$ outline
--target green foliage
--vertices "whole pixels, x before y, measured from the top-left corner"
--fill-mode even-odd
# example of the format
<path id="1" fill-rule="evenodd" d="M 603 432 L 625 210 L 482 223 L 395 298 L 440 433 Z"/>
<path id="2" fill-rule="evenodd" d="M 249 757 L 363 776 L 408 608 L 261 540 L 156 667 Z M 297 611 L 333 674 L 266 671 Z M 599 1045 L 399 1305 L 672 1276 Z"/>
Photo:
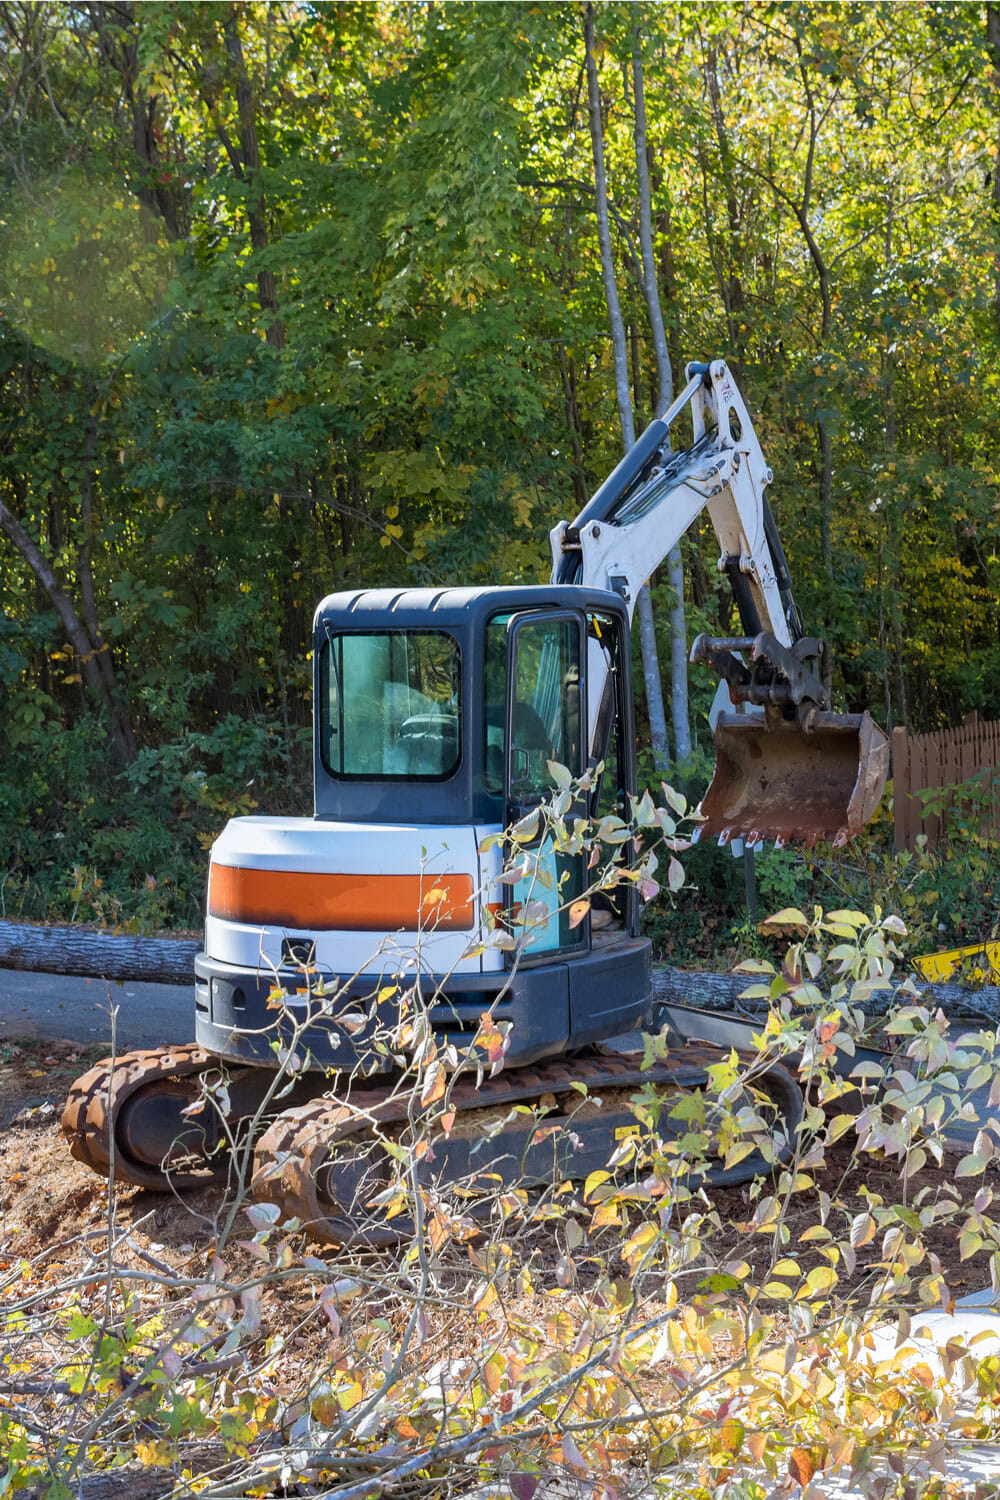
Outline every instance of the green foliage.
<path id="1" fill-rule="evenodd" d="M 9 773 L 0 784 L 0 843 L 7 852 L 7 865 L 0 875 L 0 916 L 8 920 L 90 921 L 142 932 L 164 928 L 201 929 L 208 846 L 228 817 L 255 809 L 262 798 L 268 808 L 305 813 L 310 805 L 308 734 L 298 731 L 290 752 L 281 726 L 228 716 L 206 733 L 186 732 L 140 751 L 125 780 L 110 773 L 100 724 L 87 712 L 56 736 L 44 760 L 34 747 L 10 751 Z"/>
<path id="2" fill-rule="evenodd" d="M 151 3 L 130 9 L 13 6 L 3 12 L 0 61 L 9 107 L 0 126 L 0 412 L 0 501 L 52 571 L 48 584 L 9 527 L 0 531 L 1 822 L 28 911 L 46 912 L 75 866 L 97 869 L 130 911 L 154 857 L 183 894 L 164 915 L 193 921 L 192 829 L 255 786 L 299 779 L 280 767 L 309 718 L 308 625 L 315 601 L 339 585 L 542 580 L 548 527 L 577 510 L 618 458 L 614 389 L 596 242 L 578 11 L 559 5 L 226 7 Z M 841 706 L 878 706 L 891 721 L 932 728 L 973 709 L 1000 716 L 998 472 L 990 436 L 998 370 L 997 322 L 990 305 L 997 232 L 988 205 L 997 104 L 979 12 L 873 3 L 727 7 L 713 1 L 675 13 L 649 5 L 598 10 L 598 52 L 619 275 L 639 418 L 651 416 L 656 367 L 634 263 L 635 183 L 631 105 L 622 70 L 637 26 L 645 55 L 659 277 L 675 382 L 686 358 L 725 354 L 738 369 L 775 475 L 773 497 L 807 627 L 829 638 Z M 735 624 L 710 529 L 700 524 L 684 541 L 691 625 L 725 633 Z M 98 768 L 93 803 L 67 789 L 58 743 L 79 725 L 106 726 L 119 762 L 141 767 L 123 789 Z M 229 769 L 222 727 L 233 719 L 268 734 L 260 768 L 232 759 L 233 788 L 214 783 L 198 801 L 180 766 L 188 753 Z M 796 885 L 785 860 L 758 862 L 763 905 Z M 701 755 L 714 683 L 696 674 L 691 699 Z M 138 839 L 131 896 L 109 867 L 129 841 Z M 657 586 L 660 651 L 666 660 L 666 586 Z M 89 647 L 68 640 L 63 603 L 73 610 Z M 709 878 L 727 901 L 732 873 L 721 865 Z"/>

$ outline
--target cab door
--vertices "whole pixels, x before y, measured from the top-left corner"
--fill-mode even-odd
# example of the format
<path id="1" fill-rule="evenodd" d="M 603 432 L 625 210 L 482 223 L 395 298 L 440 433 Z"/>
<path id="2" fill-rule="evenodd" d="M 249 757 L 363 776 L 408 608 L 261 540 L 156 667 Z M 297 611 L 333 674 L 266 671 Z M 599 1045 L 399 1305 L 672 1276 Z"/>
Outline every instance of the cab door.
<path id="1" fill-rule="evenodd" d="M 505 717 L 504 818 L 508 829 L 552 796 L 555 784 L 547 763 L 558 762 L 578 778 L 586 767 L 587 711 L 586 694 L 587 622 L 583 611 L 564 609 L 521 612 L 508 622 Z M 558 854 L 543 831 L 534 841 L 518 846 L 531 857 L 531 872 L 505 888 L 506 925 L 519 940 L 519 961 L 585 951 L 589 944 L 589 921 L 572 923 L 569 907 L 583 893 L 585 874 L 584 856 Z M 586 815 L 584 803 L 568 815 Z"/>

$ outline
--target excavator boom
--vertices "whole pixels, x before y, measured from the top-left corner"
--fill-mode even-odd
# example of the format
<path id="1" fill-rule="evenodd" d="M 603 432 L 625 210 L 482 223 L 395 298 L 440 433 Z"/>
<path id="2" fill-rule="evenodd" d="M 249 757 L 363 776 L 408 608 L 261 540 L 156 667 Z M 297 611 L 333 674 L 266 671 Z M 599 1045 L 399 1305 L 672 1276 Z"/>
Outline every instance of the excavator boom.
<path id="1" fill-rule="evenodd" d="M 704 510 L 709 516 L 720 545 L 718 568 L 730 583 L 744 633 L 738 637 L 697 637 L 690 657 L 707 663 L 722 679 L 713 712 L 716 761 L 712 782 L 701 804 L 701 833 L 731 839 L 842 843 L 856 835 L 878 806 L 889 770 L 889 740 L 867 715 L 832 714 L 824 684 L 823 643 L 806 635 L 792 595 L 790 573 L 765 492 L 772 479 L 748 411 L 725 361 L 687 365 L 687 385 L 663 417 L 654 421 L 572 523 L 562 522 L 551 532 L 552 582 L 585 584 L 619 593 L 633 613 L 642 585 Z M 688 449 L 672 450 L 671 423 L 690 406 L 694 436 Z M 599 706 L 599 659 L 590 663 L 591 705 Z"/>

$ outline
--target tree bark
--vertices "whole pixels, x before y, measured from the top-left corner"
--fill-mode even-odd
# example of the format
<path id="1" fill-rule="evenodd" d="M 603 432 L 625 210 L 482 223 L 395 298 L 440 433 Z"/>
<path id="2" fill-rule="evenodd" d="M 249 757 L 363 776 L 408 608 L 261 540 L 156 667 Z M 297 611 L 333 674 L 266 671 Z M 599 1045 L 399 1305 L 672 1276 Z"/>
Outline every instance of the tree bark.
<path id="1" fill-rule="evenodd" d="M 91 558 L 93 535 L 93 488 L 94 472 L 93 459 L 97 436 L 97 420 L 92 410 L 87 423 L 81 491 L 81 512 L 83 532 L 76 559 L 80 583 L 80 594 L 87 631 L 92 643 L 100 675 L 104 700 L 112 721 L 114 734 L 119 737 L 125 764 L 129 764 L 136 758 L 137 746 L 130 722 L 124 710 L 118 683 L 112 661 L 109 643 L 103 638 L 96 605 Z M 96 391 L 92 395 L 96 403 Z"/>
<path id="2" fill-rule="evenodd" d="M 994 234 L 993 262 L 994 266 L 994 319 L 996 326 L 1000 332 L 1000 5 L 988 4 L 986 8 L 986 32 L 987 46 L 992 63 L 992 99 L 995 119 L 996 143 L 994 154 L 991 189 L 991 212 Z"/>
<path id="3" fill-rule="evenodd" d="M 629 385 L 629 375 L 625 328 L 617 288 L 609 224 L 608 200 L 603 138 L 603 127 L 597 67 L 594 55 L 594 18 L 593 5 L 588 3 L 585 15 L 585 34 L 589 116 L 594 168 L 596 212 L 602 279 L 609 317 L 613 354 L 616 397 L 624 447 L 627 452 L 635 444 L 635 432 Z"/>
<path id="4" fill-rule="evenodd" d="M 743 362 L 746 327 L 746 297 L 738 268 L 742 263 L 742 239 L 733 154 L 726 123 L 718 77 L 718 50 L 713 44 L 709 49 L 704 63 L 704 74 L 709 103 L 719 154 L 725 198 L 729 241 L 725 254 L 726 266 L 719 271 L 724 287 L 724 298 L 733 350 L 727 361 L 739 381 Z"/>
<path id="5" fill-rule="evenodd" d="M 585 472 L 585 458 L 582 439 L 582 427 L 576 389 L 575 368 L 563 342 L 558 343 L 558 358 L 564 401 L 565 418 L 573 448 L 572 480 L 577 510 L 581 510 L 588 500 Z"/>
<path id="6" fill-rule="evenodd" d="M 162 224 L 169 239 L 174 242 L 187 236 L 189 225 L 186 203 L 176 184 L 163 174 L 164 158 L 159 146 L 155 122 L 158 98 L 139 89 L 138 41 L 134 5 L 130 3 L 98 3 L 88 7 L 101 54 L 121 78 L 123 92 L 131 117 L 131 140 L 138 167 L 133 182 L 133 189 L 141 202 Z M 121 31 L 123 20 L 132 29 L 128 34 Z M 115 39 L 124 34 L 126 38 L 118 47 Z"/>
<path id="7" fill-rule="evenodd" d="M 77 613 L 72 601 L 61 586 L 49 562 L 15 515 L 0 498 L 0 528 L 27 563 L 59 617 L 77 659 L 83 680 L 99 699 L 107 715 L 115 766 L 120 770 L 132 763 L 136 753 L 135 740 L 123 709 L 110 661 L 102 664 L 100 657 L 108 654 L 108 646 L 99 639 L 92 639 Z"/>
<path id="8" fill-rule="evenodd" d="M 632 34 L 632 64 L 635 130 L 634 135 L 639 207 L 639 230 L 644 292 L 651 328 L 658 371 L 658 388 L 654 414 L 661 417 L 673 401 L 673 374 L 662 314 L 653 244 L 649 158 L 640 27 L 636 26 Z M 671 635 L 671 704 L 676 762 L 682 765 L 690 761 L 692 751 L 688 703 L 688 663 L 682 554 L 679 542 L 668 554 L 668 574 L 672 592 L 670 615 Z"/>
<path id="9" fill-rule="evenodd" d="M 40 926 L 0 922 L 0 968 L 69 975 L 172 984 L 194 984 L 194 957 L 202 948 L 201 941 L 114 934 L 91 928 L 71 926 Z"/>
<path id="10" fill-rule="evenodd" d="M 768 1014 L 768 1002 L 763 999 L 739 999 L 740 995 L 756 981 L 754 976 L 683 971 L 670 967 L 657 967 L 652 974 L 652 1010 L 663 1004 L 683 1005 L 716 1013 L 759 1017 Z M 986 1019 L 994 1026 L 1000 1019 L 1000 988 L 990 987 L 975 989 L 955 984 L 917 982 L 919 997 L 916 1001 L 909 992 L 899 993 L 904 976 L 894 989 L 874 994 L 864 1007 L 865 1014 L 874 1018 L 883 1016 L 896 1005 L 916 1003 L 942 1009 L 949 1018 Z"/>
<path id="11" fill-rule="evenodd" d="M 202 948 L 201 939 L 165 938 L 114 934 L 93 928 L 70 926 L 49 927 L 0 922 L 0 968 L 100 978 L 175 984 L 193 983 L 193 961 Z M 665 1004 L 683 1005 L 715 1013 L 759 1017 L 767 1014 L 769 1007 L 765 999 L 740 999 L 741 994 L 756 981 L 752 975 L 687 971 L 665 966 L 653 969 L 651 993 L 652 1008 Z M 1000 1021 L 1000 987 L 973 989 L 955 984 L 918 982 L 919 1003 L 942 1008 L 949 1017 Z M 900 1003 L 913 1003 L 913 997 L 897 988 L 874 995 L 864 1010 L 876 1018 Z"/>
<path id="12" fill-rule="evenodd" d="M 585 13 L 585 38 L 589 117 L 594 163 L 596 209 L 602 276 L 611 330 L 617 403 L 624 446 L 627 451 L 635 444 L 635 432 L 629 385 L 629 374 L 625 330 L 617 289 L 609 225 L 608 203 L 600 96 L 594 48 L 594 13 L 592 4 L 588 4 Z M 640 591 L 637 602 L 644 677 L 650 723 L 651 742 L 658 772 L 667 769 L 667 736 L 649 588 L 646 583 Z"/>

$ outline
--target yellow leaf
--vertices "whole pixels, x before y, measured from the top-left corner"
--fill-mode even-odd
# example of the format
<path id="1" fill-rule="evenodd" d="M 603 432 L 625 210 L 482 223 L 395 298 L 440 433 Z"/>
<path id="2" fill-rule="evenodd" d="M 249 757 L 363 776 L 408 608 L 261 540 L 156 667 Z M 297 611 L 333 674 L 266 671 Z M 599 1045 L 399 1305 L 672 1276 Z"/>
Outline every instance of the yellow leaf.
<path id="1" fill-rule="evenodd" d="M 795 908 L 784 908 L 774 915 L 766 919 L 768 924 L 809 927 L 808 921 L 802 912 Z"/>
<path id="2" fill-rule="evenodd" d="M 473 1306 L 478 1311 L 485 1311 L 497 1301 L 496 1287 L 492 1281 L 479 1288 L 473 1298 Z"/>
<path id="3" fill-rule="evenodd" d="M 434 1061 L 427 1070 L 421 1095 L 421 1105 L 426 1106 L 444 1096 L 446 1089 L 446 1079 L 444 1070 L 439 1062 Z"/>
<path id="4" fill-rule="evenodd" d="M 763 1372 L 785 1375 L 786 1357 L 784 1348 L 772 1348 L 767 1350 L 756 1363 L 756 1367 Z"/>
<path id="5" fill-rule="evenodd" d="M 834 1464 L 839 1465 L 849 1463 L 853 1455 L 855 1444 L 854 1434 L 847 1432 L 832 1433 L 828 1439 L 828 1447 L 830 1458 Z"/>
<path id="6" fill-rule="evenodd" d="M 755 1462 L 759 1464 L 762 1460 L 767 1441 L 766 1434 L 762 1432 L 753 1432 L 745 1436 L 745 1445 Z"/>
<path id="7" fill-rule="evenodd" d="M 597 1208 L 592 1218 L 590 1228 L 594 1230 L 610 1225 L 621 1223 L 619 1210 L 615 1202 L 603 1204 Z"/>
<path id="8" fill-rule="evenodd" d="M 339 1423 L 341 1415 L 341 1408 L 338 1401 L 329 1393 L 321 1393 L 316 1396 L 312 1402 L 310 1410 L 312 1418 L 325 1427 L 333 1427 Z"/>
<path id="9" fill-rule="evenodd" d="M 655 1224 L 645 1223 L 639 1227 L 626 1243 L 622 1251 L 623 1257 L 634 1272 L 637 1264 L 645 1254 L 656 1242 L 659 1236 L 659 1230 Z"/>
<path id="10" fill-rule="evenodd" d="M 146 1442 L 141 1440 L 135 1444 L 135 1455 L 142 1465 L 151 1467 L 169 1465 L 175 1456 L 170 1443 L 161 1440 Z"/>
<path id="11" fill-rule="evenodd" d="M 338 1388 L 337 1398 L 343 1411 L 349 1410 L 358 1404 L 363 1398 L 364 1393 L 361 1383 L 356 1379 L 351 1379 L 345 1384 Z"/>
<path id="12" fill-rule="evenodd" d="M 611 1174 L 605 1170 L 596 1170 L 587 1176 L 584 1186 L 584 1201 L 593 1201 L 593 1196 L 597 1187 L 610 1180 Z"/>
<path id="13" fill-rule="evenodd" d="M 812 1296 L 828 1290 L 836 1284 L 838 1280 L 837 1274 L 830 1265 L 814 1267 L 808 1274 L 804 1291 L 805 1295 Z"/>

